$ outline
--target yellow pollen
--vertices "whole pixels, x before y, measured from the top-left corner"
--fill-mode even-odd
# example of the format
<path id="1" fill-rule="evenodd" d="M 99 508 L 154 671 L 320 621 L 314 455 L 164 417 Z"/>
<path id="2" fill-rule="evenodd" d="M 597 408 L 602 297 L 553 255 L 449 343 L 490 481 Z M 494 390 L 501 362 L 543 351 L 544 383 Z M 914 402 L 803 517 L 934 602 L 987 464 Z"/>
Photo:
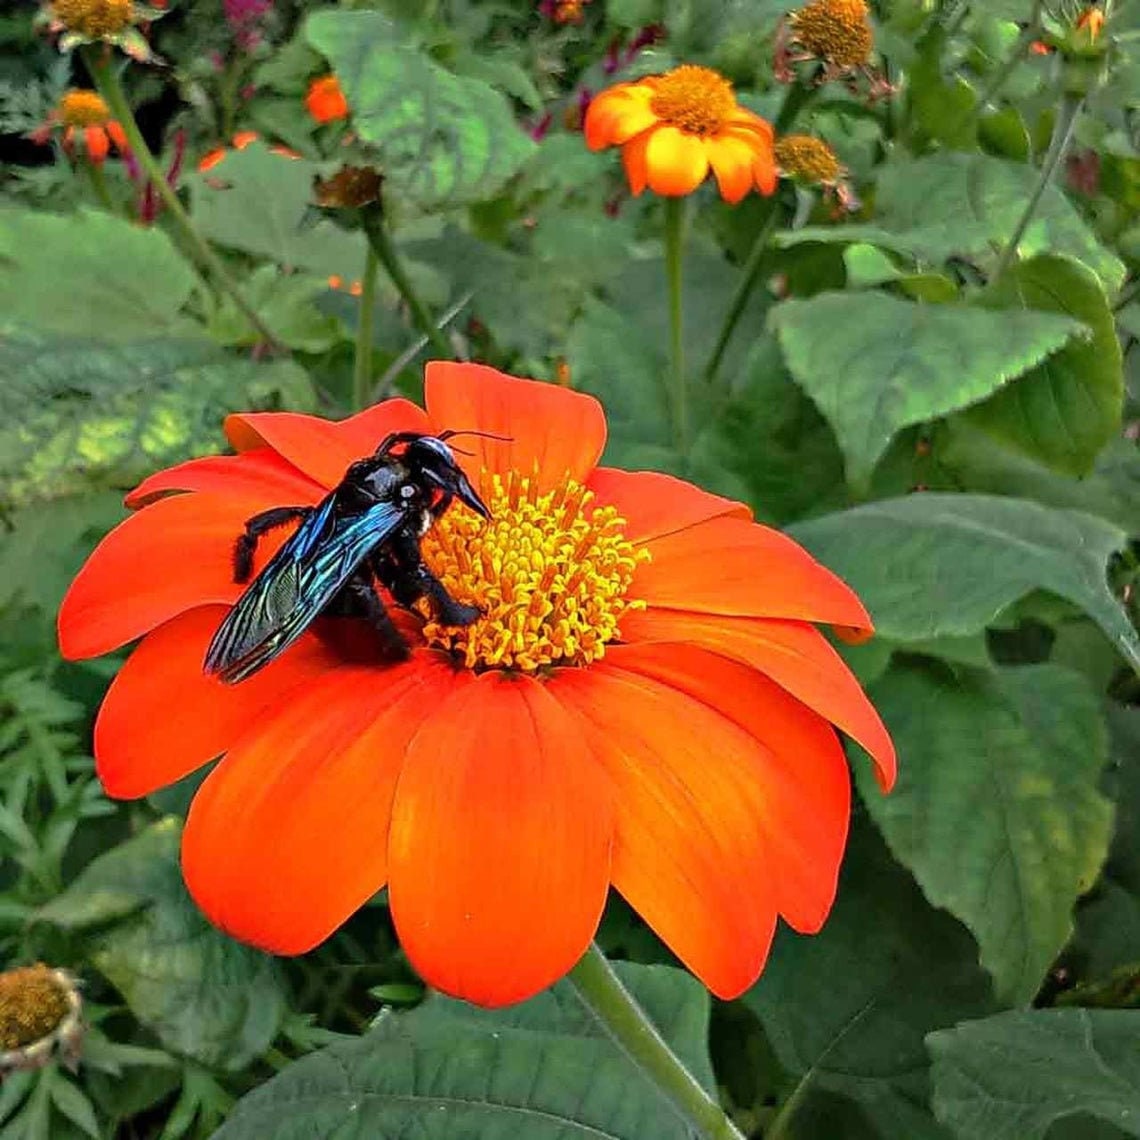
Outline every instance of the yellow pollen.
<path id="1" fill-rule="evenodd" d="M 812 55 L 842 68 L 855 67 L 866 63 L 871 51 L 873 37 L 867 6 L 864 0 L 813 0 L 809 4 L 793 13 L 790 18 L 795 38 L 803 49 Z"/>
<path id="2" fill-rule="evenodd" d="M 68 126 L 79 127 L 106 125 L 110 118 L 110 112 L 104 100 L 94 91 L 78 89 L 68 90 L 60 99 L 57 110 L 59 121 Z"/>
<path id="3" fill-rule="evenodd" d="M 731 84 L 715 70 L 695 65 L 682 65 L 661 76 L 650 101 L 650 110 L 662 120 L 688 133 L 704 136 L 717 133 L 737 107 Z"/>
<path id="4" fill-rule="evenodd" d="M 51 7 L 52 13 L 66 29 L 88 39 L 99 39 L 116 35 L 124 30 L 131 22 L 132 10 L 131 0 L 52 0 Z"/>
<path id="5" fill-rule="evenodd" d="M 23 1048 L 46 1037 L 58 1028 L 68 1015 L 71 1007 L 67 993 L 62 987 L 53 970 L 41 964 L 4 971 L 0 976 L 0 1051 L 5 1052 Z"/>
<path id="6" fill-rule="evenodd" d="M 822 141 L 809 135 L 795 134 L 782 137 L 775 144 L 775 154 L 778 164 L 785 176 L 804 182 L 825 185 L 835 183 L 843 170 L 834 152 Z"/>
<path id="7" fill-rule="evenodd" d="M 620 637 L 619 621 L 626 612 L 644 608 L 644 602 L 626 597 L 638 565 L 650 556 L 623 536 L 625 523 L 613 507 L 593 507 L 593 493 L 569 477 L 553 489 L 539 495 L 532 479 L 512 471 L 507 477 L 484 475 L 482 483 L 492 520 L 486 522 L 462 508 L 451 508 L 421 542 L 424 559 L 456 600 L 480 606 L 483 615 L 468 627 L 446 627 L 429 617 L 422 633 L 429 644 L 455 653 L 469 669 L 501 668 L 532 672 L 551 665 L 584 665 L 602 658 L 606 644 Z"/>

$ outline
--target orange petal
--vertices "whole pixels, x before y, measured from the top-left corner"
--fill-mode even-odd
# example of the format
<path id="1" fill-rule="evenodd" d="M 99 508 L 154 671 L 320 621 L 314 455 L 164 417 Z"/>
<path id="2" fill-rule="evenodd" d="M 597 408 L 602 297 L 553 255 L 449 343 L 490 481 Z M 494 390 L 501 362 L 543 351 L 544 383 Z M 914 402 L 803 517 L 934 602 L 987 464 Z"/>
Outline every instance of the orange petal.
<path id="1" fill-rule="evenodd" d="M 638 567 L 629 595 L 644 599 L 650 606 L 732 616 L 775 617 L 874 628 L 868 614 L 851 588 L 785 534 L 760 524 L 722 517 L 648 543 L 652 558 Z"/>
<path id="2" fill-rule="evenodd" d="M 237 737 L 297 688 L 333 668 L 338 659 L 316 636 L 306 636 L 281 657 L 240 685 L 225 685 L 202 672 L 206 647 L 226 612 L 223 606 L 202 606 L 182 614 L 149 633 L 115 677 L 100 708 L 94 731 L 95 768 L 109 796 L 125 799 L 141 797 L 178 780 L 226 750 Z"/>
<path id="3" fill-rule="evenodd" d="M 765 196 L 770 196 L 775 192 L 778 180 L 774 151 L 767 149 L 756 153 L 753 164 L 753 177 L 758 190 Z"/>
<path id="4" fill-rule="evenodd" d="M 756 814 L 779 911 L 797 931 L 816 932 L 822 925 L 834 899 L 850 814 L 850 781 L 845 757 L 836 735 L 827 723 L 770 681 L 745 666 L 689 645 L 620 646 L 606 659 L 611 668 L 658 681 L 675 691 L 674 702 L 710 712 L 748 735 L 754 747 L 739 755 L 748 762 L 748 778 L 742 785 L 744 808 Z M 706 742 L 703 770 L 727 763 L 728 752 Z"/>
<path id="5" fill-rule="evenodd" d="M 209 456 L 190 460 L 149 476 L 125 497 L 125 505 L 131 509 L 137 509 L 168 493 L 179 491 L 208 491 L 234 495 L 263 502 L 263 509 L 273 506 L 314 504 L 327 492 L 268 447 L 259 448 L 236 456 Z"/>
<path id="6" fill-rule="evenodd" d="M 763 138 L 767 140 L 770 146 L 774 141 L 774 128 L 770 122 L 747 108 L 738 105 L 735 111 L 728 119 L 725 125 L 727 129 L 741 128 L 758 133 Z"/>
<path id="7" fill-rule="evenodd" d="M 57 621 L 61 654 L 71 660 L 101 655 L 139 637 L 186 610 L 212 603 L 233 603 L 246 587 L 233 581 L 232 549 L 248 518 L 263 508 L 259 501 L 204 492 L 162 499 L 124 520 L 103 539 L 76 576 L 62 602 Z M 267 534 L 259 544 L 255 570 L 261 567 L 288 535 L 288 527 Z"/>
<path id="8" fill-rule="evenodd" d="M 242 452 L 261 446 L 269 446 L 300 470 L 326 488 L 332 488 L 341 481 L 348 466 L 354 461 L 372 453 L 388 433 L 398 431 L 428 432 L 427 420 L 422 410 L 409 401 L 398 398 L 381 402 L 343 421 L 331 421 L 313 416 L 286 412 L 231 415 L 225 421 L 226 436 L 237 451 Z"/>
<path id="9" fill-rule="evenodd" d="M 627 142 L 622 149 L 622 160 L 632 194 L 637 197 L 643 192 L 648 184 L 649 175 L 646 156 L 649 141 L 657 128 L 651 128 Z"/>
<path id="10" fill-rule="evenodd" d="M 104 127 L 100 126 L 89 126 L 84 129 L 85 150 L 89 159 L 96 164 L 100 164 L 105 161 L 109 152 L 110 142 Z"/>
<path id="11" fill-rule="evenodd" d="M 197 165 L 198 172 L 205 173 L 217 166 L 225 159 L 228 153 L 227 148 L 220 147 L 207 152 L 199 161 Z"/>
<path id="12" fill-rule="evenodd" d="M 549 684 L 550 692 L 578 717 L 596 754 L 613 784 L 617 818 L 612 874 L 614 885 L 674 952 L 715 994 L 733 998 L 753 983 L 766 959 L 779 907 L 780 867 L 769 858 L 764 784 L 759 772 L 766 753 L 751 736 L 716 712 L 659 681 L 614 667 L 610 655 L 588 669 L 559 669 Z"/>
<path id="13" fill-rule="evenodd" d="M 755 149 L 743 140 L 727 133 L 718 137 L 706 139 L 704 144 L 707 155 L 723 199 L 731 204 L 735 204 L 742 200 L 753 186 L 753 168 Z"/>
<path id="14" fill-rule="evenodd" d="M 124 130 L 118 121 L 112 120 L 106 124 L 106 130 L 119 153 L 124 155 L 129 153 L 130 147 Z"/>
<path id="15" fill-rule="evenodd" d="M 232 137 L 231 141 L 234 148 L 240 151 L 245 149 L 258 140 L 260 136 L 258 132 L 253 130 L 237 131 Z"/>
<path id="16" fill-rule="evenodd" d="M 709 164 L 702 138 L 689 134 L 671 125 L 663 125 L 651 133 L 646 144 L 645 157 L 650 190 L 665 196 L 684 196 L 696 189 L 708 174 Z"/>
<path id="17" fill-rule="evenodd" d="M 469 454 L 458 459 L 471 478 L 477 481 L 482 468 L 500 474 L 515 469 L 525 474 L 535 474 L 541 491 L 558 484 L 567 474 L 583 483 L 596 465 L 606 442 L 606 423 L 601 405 L 591 396 L 548 383 L 512 377 L 484 365 L 431 361 L 426 365 L 425 400 L 433 429 L 476 430 L 509 438 L 503 441 L 470 437 L 457 441 Z"/>
<path id="18" fill-rule="evenodd" d="M 621 621 L 622 638 L 627 642 L 684 642 L 709 649 L 744 663 L 766 675 L 815 712 L 830 721 L 864 747 L 875 761 L 877 781 L 886 793 L 893 785 L 896 773 L 896 758 L 893 744 L 879 716 L 845 663 L 819 631 L 806 623 L 760 618 L 733 618 L 651 608 L 626 614 Z"/>
<path id="19" fill-rule="evenodd" d="M 632 472 L 599 466 L 589 477 L 586 486 L 596 494 L 598 506 L 612 505 L 626 521 L 625 535 L 634 542 L 645 542 L 686 529 L 709 519 L 728 515 L 751 521 L 751 511 L 746 505 L 711 494 L 687 482 L 666 474 L 654 472 Z"/>
<path id="20" fill-rule="evenodd" d="M 345 667 L 323 676 L 261 723 L 254 723 L 202 785 L 192 804 L 183 838 L 182 863 L 188 889 L 210 920 L 233 937 L 278 954 L 300 954 L 322 941 L 383 886 L 387 875 L 386 837 L 394 792 L 405 748 L 455 680 L 451 669 L 428 665 L 422 656 L 386 670 Z"/>
<path id="21" fill-rule="evenodd" d="M 424 724 L 409 747 L 397 791 L 389 840 L 390 904 L 402 946 L 425 981 L 449 994 L 486 1006 L 499 1006 L 527 999 L 564 975 L 584 953 L 597 927 L 607 894 L 613 811 L 607 787 L 576 722 L 537 680 L 490 672 L 462 688 Z"/>
<path id="22" fill-rule="evenodd" d="M 621 144 L 658 122 L 658 118 L 649 107 L 652 90 L 635 84 L 621 84 L 601 93 L 592 100 L 587 108 L 583 128 L 588 148 L 596 151 L 608 146 Z"/>

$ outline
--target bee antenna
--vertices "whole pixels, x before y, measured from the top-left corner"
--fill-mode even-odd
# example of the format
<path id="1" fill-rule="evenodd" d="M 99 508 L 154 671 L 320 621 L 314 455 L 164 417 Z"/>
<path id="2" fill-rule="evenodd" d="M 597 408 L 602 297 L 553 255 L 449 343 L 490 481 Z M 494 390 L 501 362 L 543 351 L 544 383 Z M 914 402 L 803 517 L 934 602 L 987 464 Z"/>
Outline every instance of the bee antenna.
<path id="1" fill-rule="evenodd" d="M 473 430 L 459 430 L 447 429 L 439 433 L 438 438 L 445 441 L 458 436 L 472 436 L 506 442 L 513 442 L 513 437 L 505 436 L 483 431 Z M 463 454 L 470 454 L 466 452 L 460 452 Z"/>

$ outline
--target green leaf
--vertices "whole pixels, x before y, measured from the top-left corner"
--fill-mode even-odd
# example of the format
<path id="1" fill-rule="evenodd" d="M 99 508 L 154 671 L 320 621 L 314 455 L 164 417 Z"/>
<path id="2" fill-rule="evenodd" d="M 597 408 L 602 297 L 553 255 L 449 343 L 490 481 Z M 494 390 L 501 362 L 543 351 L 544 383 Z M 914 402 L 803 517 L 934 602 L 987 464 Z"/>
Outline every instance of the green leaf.
<path id="1" fill-rule="evenodd" d="M 141 227 L 107 213 L 84 210 L 69 216 L 8 207 L 0 211 L 0 310 L 6 320 L 65 335 L 110 340 L 193 334 L 197 327 L 179 314 L 197 284 L 197 276 L 160 229 Z"/>
<path id="2" fill-rule="evenodd" d="M 983 296 L 983 304 L 1008 314 L 1018 309 L 1061 313 L 1078 320 L 1093 332 L 1091 337 L 1077 337 L 1036 368 L 970 412 L 971 419 L 984 429 L 1062 473 L 1080 476 L 1089 474 L 1101 449 L 1120 432 L 1124 388 L 1121 351 L 1107 297 L 1096 276 L 1078 261 L 1046 254 L 1015 266 Z"/>
<path id="3" fill-rule="evenodd" d="M 1082 326 L 1071 318 L 1043 313 L 1007 311 L 996 313 L 960 306 L 919 304 L 877 293 L 825 293 L 809 299 L 783 302 L 771 311 L 770 320 L 777 332 L 791 372 L 834 428 L 847 461 L 849 479 L 857 486 L 865 485 L 895 433 L 903 427 L 933 419 L 978 401 L 1057 350 Z"/>
<path id="4" fill-rule="evenodd" d="M 855 588 L 873 616 L 879 633 L 895 641 L 912 641 L 947 635 L 964 636 L 984 628 L 1005 608 L 1034 589 L 1047 589 L 1086 611 L 1134 667 L 1140 670 L 1140 638 L 1108 587 L 1105 576 L 1107 559 L 1126 544 L 1125 532 L 1101 519 L 1074 511 L 1050 509 L 1028 500 L 980 495 L 923 493 L 870 504 L 793 526 L 792 534 Z"/>
<path id="5" fill-rule="evenodd" d="M 1131 1136 L 1140 1136 L 1140 1011 L 1091 1011 L 1074 1009 L 1010 1012 L 932 1034 L 927 1041 L 934 1059 L 934 1104 L 937 1115 L 961 1140 L 1043 1140 L 1054 1122 L 1081 1112 L 1109 1122 Z"/>
<path id="6" fill-rule="evenodd" d="M 864 242 L 940 264 L 954 256 L 974 260 L 993 259 L 1013 234 L 1039 177 L 1036 167 L 984 155 L 945 152 L 914 159 L 897 158 L 882 166 L 876 196 L 875 225 L 809 226 L 776 234 L 774 244 L 787 247 L 810 242 L 841 243 Z M 1024 259 L 1040 253 L 1060 254 L 1083 262 L 1097 274 L 1107 292 L 1113 295 L 1122 285 L 1126 273 L 1123 262 L 1100 243 L 1058 186 L 1049 185 L 1018 248 Z"/>
<path id="7" fill-rule="evenodd" d="M 271 957 L 237 943 L 208 924 L 186 892 L 179 865 L 180 823 L 169 816 L 95 860 L 59 895 L 37 913 L 40 920 L 87 936 L 91 963 L 119 990 L 137 1020 L 156 1034 L 164 1047 L 212 1066 L 237 1071 L 262 1054 L 274 1038 L 286 1006 L 276 963 Z"/>
<path id="8" fill-rule="evenodd" d="M 306 23 L 306 38 L 331 62 L 352 111 L 352 124 L 363 140 L 378 147 L 386 181 L 384 191 L 398 201 L 409 201 L 426 211 L 460 206 L 492 198 L 534 152 L 534 144 L 519 125 L 502 93 L 478 79 L 456 75 L 437 65 L 414 44 L 400 43 L 392 22 L 378 11 L 339 11 L 316 12 Z"/>
<path id="9" fill-rule="evenodd" d="M 262 363 L 229 354 L 207 341 L 156 340 L 125 344 L 103 344 L 88 340 L 53 336 L 11 328 L 0 342 L 0 369 L 5 379 L 0 391 L 0 492 L 12 505 L 59 496 L 101 485 L 129 486 L 151 470 L 205 452 L 216 451 L 225 443 L 219 430 L 222 418 L 231 411 L 280 406 L 307 407 L 314 396 L 307 376 L 298 364 L 282 360 Z"/>
<path id="10" fill-rule="evenodd" d="M 929 1073 L 924 1037 L 931 1030 L 993 1011 L 989 981 L 977 963 L 973 939 L 950 916 L 930 906 L 908 874 L 891 859 L 882 841 L 866 821 L 857 819 L 841 876 L 835 908 L 820 933 L 807 938 L 781 928 L 762 978 L 743 999 L 757 1013 L 782 1065 L 796 1078 L 856 1100 L 885 1137 L 932 1140 L 946 1136 L 929 1111 Z"/>
<path id="11" fill-rule="evenodd" d="M 209 241 L 268 260 L 287 270 L 306 269 L 324 277 L 336 275 L 349 282 L 361 278 L 366 252 L 363 236 L 343 230 L 330 221 L 315 218 L 312 212 L 313 180 L 321 168 L 314 163 L 274 153 L 259 140 L 239 151 L 231 150 L 223 161 L 204 175 L 191 177 L 192 217 L 198 229 Z"/>
<path id="12" fill-rule="evenodd" d="M 958 916 L 978 939 L 981 961 L 994 977 L 999 998 L 1009 1004 L 1028 1004 L 1072 931 L 1071 916 L 1077 897 L 1092 886 L 1106 855 L 1112 823 L 1112 806 L 1097 788 L 1107 757 L 1107 734 L 1096 696 L 1079 674 L 1050 664 L 995 671 L 897 664 L 871 688 L 873 698 L 891 733 L 900 755 L 898 784 L 887 798 L 864 786 L 866 804 L 896 857 L 911 869 L 930 901 Z"/>
<path id="13" fill-rule="evenodd" d="M 686 1140 L 692 1134 L 668 1102 L 577 1003 L 566 982 L 511 1010 L 479 1011 L 437 998 L 406 1014 L 383 1013 L 370 1033 L 357 1040 L 338 1043 L 300 1060 L 243 1099 L 217 1134 L 215 1140 L 299 1140 L 335 1134 L 339 1140 L 370 1140 L 381 1136 L 414 1135 L 422 1140 L 571 1140 Z M 707 1085 L 711 1076 L 706 1050 L 708 996 L 686 973 L 669 967 L 623 966 L 622 979 L 652 1015 L 669 1018 L 660 1028 Z"/>

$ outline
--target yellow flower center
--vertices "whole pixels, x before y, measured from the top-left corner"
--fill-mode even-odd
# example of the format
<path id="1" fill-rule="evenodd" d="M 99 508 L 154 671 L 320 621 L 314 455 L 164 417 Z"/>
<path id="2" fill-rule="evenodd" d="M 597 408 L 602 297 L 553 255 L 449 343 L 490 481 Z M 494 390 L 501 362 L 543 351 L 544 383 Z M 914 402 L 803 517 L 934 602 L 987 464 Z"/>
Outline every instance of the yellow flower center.
<path id="1" fill-rule="evenodd" d="M 429 644 L 458 654 L 467 668 L 511 668 L 531 672 L 550 665 L 584 665 L 603 657 L 606 644 L 620 636 L 619 621 L 624 614 L 645 604 L 626 597 L 638 564 L 650 556 L 623 536 L 625 523 L 613 507 L 592 507 L 593 493 L 568 476 L 557 488 L 539 495 L 532 479 L 513 472 L 505 478 L 484 475 L 482 483 L 492 520 L 486 522 L 463 508 L 449 510 L 422 541 L 423 558 L 456 599 L 479 606 L 483 615 L 468 627 L 446 627 L 429 618 L 422 632 Z"/>
<path id="2" fill-rule="evenodd" d="M 784 136 L 775 143 L 775 153 L 778 164 L 785 176 L 807 183 L 827 185 L 836 182 L 841 173 L 841 167 L 837 157 L 827 144 L 811 136 L 800 134 Z"/>
<path id="3" fill-rule="evenodd" d="M 54 970 L 42 964 L 18 968 L 0 973 L 0 1051 L 7 1052 L 29 1046 L 53 1033 L 68 1016 L 71 1006 L 68 994 L 59 981 Z"/>
<path id="4" fill-rule="evenodd" d="M 690 134 L 703 135 L 714 134 L 722 128 L 737 106 L 731 84 L 715 70 L 696 65 L 682 65 L 660 77 L 650 102 L 650 110 L 662 120 Z"/>
<path id="5" fill-rule="evenodd" d="M 65 93 L 60 99 L 57 109 L 58 118 L 64 125 L 76 127 L 98 126 L 107 123 L 110 118 L 110 112 L 104 100 L 94 91 L 77 89 L 72 89 Z"/>
<path id="6" fill-rule="evenodd" d="M 89 39 L 99 39 L 113 36 L 123 31 L 131 23 L 132 9 L 131 0 L 52 0 L 51 9 L 57 19 L 69 30 Z"/>
<path id="7" fill-rule="evenodd" d="M 801 47 L 814 56 L 844 68 L 855 67 L 866 63 L 872 49 L 872 32 L 867 6 L 864 0 L 814 0 L 790 16 L 795 37 Z"/>

